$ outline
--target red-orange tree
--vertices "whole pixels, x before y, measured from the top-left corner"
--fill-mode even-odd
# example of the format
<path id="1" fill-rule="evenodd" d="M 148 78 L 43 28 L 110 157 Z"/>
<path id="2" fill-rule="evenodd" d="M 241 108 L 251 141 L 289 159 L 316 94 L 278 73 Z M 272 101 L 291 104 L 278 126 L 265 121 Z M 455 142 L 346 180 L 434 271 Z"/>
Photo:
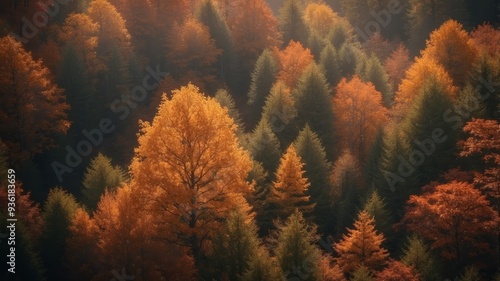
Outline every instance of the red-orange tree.
<path id="1" fill-rule="evenodd" d="M 404 77 L 406 70 L 410 67 L 411 63 L 409 54 L 409 50 L 402 44 L 400 44 L 397 49 L 392 52 L 389 57 L 385 60 L 384 64 L 384 68 L 387 73 L 392 89 L 397 89 L 400 83 Z"/>
<path id="2" fill-rule="evenodd" d="M 28 159 L 34 155 L 54 146 L 54 137 L 58 134 L 65 134 L 70 125 L 66 113 L 69 107 L 65 102 L 63 91 L 57 87 L 49 70 L 43 65 L 42 61 L 35 61 L 29 52 L 25 51 L 20 42 L 8 36 L 0 39 L 0 101 L 0 136 L 8 148 L 10 161 L 16 163 Z"/>
<path id="3" fill-rule="evenodd" d="M 382 271 L 377 273 L 376 276 L 375 281 L 399 281 L 403 280 L 408 281 L 420 281 L 419 276 L 412 267 L 405 264 L 399 261 L 391 261 L 387 267 Z"/>
<path id="4" fill-rule="evenodd" d="M 335 114 L 335 127 L 339 136 L 342 149 L 349 149 L 360 162 L 364 161 L 367 153 L 373 144 L 380 126 L 388 120 L 388 111 L 382 104 L 382 96 L 370 82 L 366 83 L 362 82 L 356 75 L 350 82 L 343 78 L 336 88 L 336 94 L 333 100 L 333 110 Z"/>
<path id="5" fill-rule="evenodd" d="M 443 256 L 450 259 L 455 259 L 460 264 L 464 258 L 486 252 L 491 249 L 487 239 L 489 235 L 495 235 L 498 231 L 498 215 L 490 206 L 484 195 L 483 195 L 469 183 L 453 181 L 449 183 L 436 186 L 434 190 L 419 196 L 413 195 L 409 199 L 404 220 L 407 224 L 408 229 L 431 241 L 431 248 L 440 249 Z M 468 253 L 467 249 L 474 249 Z"/>
<path id="6" fill-rule="evenodd" d="M 164 239 L 190 248 L 195 258 L 200 258 L 206 240 L 220 229 L 222 218 L 227 216 L 241 198 L 241 193 L 252 192 L 253 188 L 246 180 L 252 164 L 249 154 L 240 147 L 236 134 L 237 127 L 227 113 L 226 109 L 222 108 L 216 100 L 204 96 L 197 87 L 190 84 L 174 91 L 171 99 L 164 98 L 152 123 L 143 123 L 138 147 L 131 165 L 132 185 L 139 187 L 142 195 L 150 200 L 150 211 L 158 224 L 157 235 Z"/>
<path id="7" fill-rule="evenodd" d="M 284 50 L 276 52 L 276 55 L 278 59 L 279 71 L 277 76 L 277 80 L 282 80 L 290 89 L 294 89 L 298 81 L 306 67 L 314 60 L 313 56 L 308 48 L 304 48 L 300 42 L 291 41 L 288 45 Z"/>

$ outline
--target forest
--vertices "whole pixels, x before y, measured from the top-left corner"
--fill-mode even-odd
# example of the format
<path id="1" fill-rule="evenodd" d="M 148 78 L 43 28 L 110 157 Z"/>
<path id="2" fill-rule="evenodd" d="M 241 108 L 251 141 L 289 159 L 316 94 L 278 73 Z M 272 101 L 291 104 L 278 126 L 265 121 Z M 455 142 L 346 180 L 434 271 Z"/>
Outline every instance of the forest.
<path id="1" fill-rule="evenodd" d="M 500 2 L 494 0 L 8 0 L 0 2 L 0 226 L 1 280 L 36 281 L 180 280 L 317 281 L 500 281 Z"/>

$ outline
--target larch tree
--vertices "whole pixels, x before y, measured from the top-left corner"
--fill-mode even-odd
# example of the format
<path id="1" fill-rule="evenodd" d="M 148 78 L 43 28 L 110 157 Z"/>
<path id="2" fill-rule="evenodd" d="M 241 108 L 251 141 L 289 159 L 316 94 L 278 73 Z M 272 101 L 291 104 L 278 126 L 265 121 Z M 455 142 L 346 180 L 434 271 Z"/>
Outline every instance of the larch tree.
<path id="1" fill-rule="evenodd" d="M 413 195 L 407 203 L 406 214 L 404 220 L 408 229 L 415 232 L 422 237 L 430 241 L 432 249 L 439 249 L 443 257 L 454 260 L 459 268 L 463 265 L 465 258 L 487 252 L 492 249 L 487 237 L 498 234 L 498 215 L 481 192 L 468 183 L 453 181 L 446 184 L 438 185 L 434 189 L 419 196 Z"/>
<path id="2" fill-rule="evenodd" d="M 474 43 L 470 38 L 467 32 L 460 23 L 454 20 L 448 20 L 441 25 L 438 29 L 432 32 L 424 50 L 422 52 L 422 57 L 428 56 L 444 67 L 445 71 L 449 74 L 452 79 L 454 84 L 463 86 L 470 76 L 472 67 L 476 61 L 477 55 L 477 50 Z"/>
<path id="3" fill-rule="evenodd" d="M 436 266 L 436 259 L 429 246 L 425 242 L 425 241 L 416 235 L 413 235 L 408 238 L 407 246 L 403 250 L 403 255 L 400 261 L 405 264 L 414 268 L 415 272 L 419 274 L 420 278 L 424 280 L 442 280 L 442 278 L 439 278 L 439 272 Z"/>
<path id="4" fill-rule="evenodd" d="M 275 254 L 277 261 L 283 272 L 284 277 L 288 280 L 298 278 L 301 280 L 318 280 L 321 273 L 319 271 L 319 263 L 321 259 L 321 252 L 316 246 L 315 242 L 317 241 L 316 227 L 307 223 L 300 211 L 295 210 L 278 230 L 279 235 L 276 242 Z"/>
<path id="5" fill-rule="evenodd" d="M 394 45 L 388 40 L 383 36 L 382 36 L 380 32 L 376 32 L 363 44 L 363 48 L 367 54 L 374 54 L 380 61 L 384 61 L 387 57 L 388 58 L 392 51 L 393 51 Z"/>
<path id="6" fill-rule="evenodd" d="M 342 18 L 335 23 L 327 37 L 328 40 L 338 52 L 344 43 L 353 43 L 355 40 L 354 30 L 350 24 L 346 19 Z"/>
<path id="7" fill-rule="evenodd" d="M 374 279 L 373 275 L 368 268 L 362 265 L 361 264 L 351 275 L 353 276 L 348 280 L 353 281 L 374 281 Z"/>
<path id="8" fill-rule="evenodd" d="M 84 188 L 82 192 L 86 200 L 86 205 L 91 211 L 96 209 L 101 196 L 106 191 L 115 191 L 126 178 L 125 172 L 118 166 L 113 166 L 111 163 L 111 159 L 100 153 L 92 159 L 85 172 L 82 184 Z"/>
<path id="9" fill-rule="evenodd" d="M 280 145 L 279 141 L 276 136 L 271 127 L 265 120 L 262 120 L 251 134 L 249 138 L 247 146 L 249 151 L 252 155 L 253 159 L 261 163 L 264 169 L 268 174 L 272 178 L 279 164 L 279 160 L 281 156 Z"/>
<path id="10" fill-rule="evenodd" d="M 279 164 L 269 199 L 278 206 L 277 214 L 279 218 L 283 219 L 289 216 L 297 209 L 304 214 L 309 214 L 313 211 L 315 204 L 310 202 L 310 196 L 307 195 L 307 191 L 310 185 L 309 181 L 304 175 L 304 165 L 294 146 L 291 144 L 282 157 Z"/>
<path id="11" fill-rule="evenodd" d="M 356 68 L 360 59 L 364 54 L 360 48 L 355 44 L 351 42 L 345 42 L 338 48 L 339 62 L 341 72 L 343 77 L 348 78 L 355 74 Z"/>
<path id="12" fill-rule="evenodd" d="M 277 61 L 279 70 L 277 76 L 277 80 L 281 80 L 291 89 L 295 88 L 299 79 L 306 68 L 312 63 L 314 58 L 309 49 L 308 48 L 304 48 L 300 42 L 290 41 L 284 50 L 276 52 Z"/>
<path id="13" fill-rule="evenodd" d="M 293 92 L 296 101 L 297 111 L 297 118 L 300 122 L 297 126 L 304 127 L 307 123 L 315 133 L 317 133 L 325 147 L 328 159 L 333 159 L 334 149 L 335 144 L 334 141 L 335 136 L 332 129 L 334 116 L 331 104 L 331 96 L 328 84 L 324 75 L 323 69 L 315 63 L 311 63 L 303 73 L 298 83 L 296 88 Z"/>
<path id="14" fill-rule="evenodd" d="M 394 260 L 389 262 L 388 266 L 383 270 L 377 273 L 375 277 L 375 281 L 398 281 L 402 280 L 409 281 L 417 281 L 421 280 L 418 274 L 415 273 L 413 267 L 406 265 L 399 261 Z"/>
<path id="15" fill-rule="evenodd" d="M 374 143 L 379 129 L 384 123 L 388 121 L 388 110 L 382 105 L 382 96 L 370 82 L 366 83 L 363 82 L 356 76 L 349 81 L 343 78 L 336 88 L 336 93 L 333 99 L 333 110 L 335 113 L 335 126 L 340 142 L 341 149 L 349 149 L 353 154 L 361 163 L 365 163 L 369 149 Z"/>
<path id="16" fill-rule="evenodd" d="M 393 231 L 392 227 L 393 223 L 392 216 L 391 212 L 387 208 L 385 200 L 380 196 L 375 189 L 368 198 L 364 205 L 363 210 L 373 217 L 375 221 L 375 228 L 378 232 L 383 234 L 386 239 L 393 237 Z M 386 245 L 389 243 L 383 243 Z"/>
<path id="17" fill-rule="evenodd" d="M 228 115 L 232 118 L 234 122 L 238 127 L 238 134 L 242 136 L 244 128 L 243 122 L 241 119 L 240 114 L 237 107 L 233 97 L 229 94 L 227 90 L 223 89 L 219 89 L 215 94 L 214 98 L 220 105 L 228 110 Z"/>
<path id="18" fill-rule="evenodd" d="M 309 29 L 318 33 L 321 38 L 326 38 L 336 21 L 338 16 L 327 4 L 323 3 L 309 3 L 304 12 L 304 20 Z"/>
<path id="19" fill-rule="evenodd" d="M 326 41 L 315 31 L 310 31 L 306 46 L 308 47 L 315 58 L 319 58 L 321 54 L 322 49 L 325 47 Z"/>
<path id="20" fill-rule="evenodd" d="M 409 50 L 401 43 L 387 58 L 384 62 L 384 68 L 386 72 L 388 77 L 388 81 L 392 89 L 396 90 L 403 79 L 406 71 L 412 63 L 410 59 Z"/>
<path id="21" fill-rule="evenodd" d="M 0 106 L 0 136 L 7 147 L 10 161 L 16 165 L 47 149 L 55 147 L 55 139 L 57 135 L 65 134 L 70 126 L 66 112 L 69 108 L 61 89 L 55 84 L 52 76 L 48 69 L 44 66 L 42 61 L 37 61 L 32 58 L 31 54 L 24 49 L 20 42 L 16 41 L 12 36 L 0 38 L 0 98 L 2 102 Z"/>
<path id="22" fill-rule="evenodd" d="M 205 242 L 221 228 L 220 218 L 224 217 L 240 202 L 242 194 L 252 193 L 253 187 L 245 180 L 252 166 L 249 154 L 240 147 L 236 134 L 237 127 L 224 109 L 214 99 L 205 97 L 196 86 L 190 84 L 174 91 L 170 99 L 164 98 L 152 123 L 143 122 L 138 147 L 131 165 L 132 183 L 140 187 L 145 197 L 153 199 L 150 209 L 155 221 L 159 222 L 158 235 L 179 245 L 188 247 L 195 260 L 199 261 Z"/>
<path id="23" fill-rule="evenodd" d="M 385 107 L 389 108 L 393 101 L 393 93 L 388 80 L 388 76 L 380 61 L 376 56 L 372 54 L 367 60 L 365 65 L 363 69 L 359 75 L 362 80 L 366 82 L 371 82 L 377 91 L 379 91 L 382 95 L 382 100 Z"/>
<path id="24" fill-rule="evenodd" d="M 246 281 L 274 280 L 285 280 L 283 273 L 275 258 L 270 256 L 269 252 L 265 246 L 260 246 L 256 255 L 254 254 L 249 262 L 248 269 L 241 278 L 241 280 Z"/>
<path id="25" fill-rule="evenodd" d="M 333 46 L 329 43 L 327 43 L 321 52 L 319 59 L 319 64 L 323 67 L 325 72 L 325 76 L 330 86 L 334 87 L 340 82 L 341 78 L 340 68 L 339 63 L 339 58 L 337 52 Z"/>
<path id="26" fill-rule="evenodd" d="M 384 240 L 383 234 L 379 234 L 375 229 L 375 223 L 373 218 L 365 212 L 361 211 L 358 216 L 353 229 L 348 229 L 348 234 L 343 236 L 342 240 L 334 244 L 334 248 L 339 256 L 336 260 L 345 273 L 350 273 L 357 269 L 361 265 L 365 266 L 371 271 L 375 271 L 380 269 L 387 263 L 388 253 L 381 245 Z"/>
<path id="27" fill-rule="evenodd" d="M 297 0 L 286 0 L 283 4 L 279 12 L 279 29 L 283 35 L 283 42 L 286 46 L 291 41 L 301 42 L 303 45 L 307 43 L 308 31 L 307 27 L 304 21 L 303 14 L 303 10 L 301 1 Z"/>

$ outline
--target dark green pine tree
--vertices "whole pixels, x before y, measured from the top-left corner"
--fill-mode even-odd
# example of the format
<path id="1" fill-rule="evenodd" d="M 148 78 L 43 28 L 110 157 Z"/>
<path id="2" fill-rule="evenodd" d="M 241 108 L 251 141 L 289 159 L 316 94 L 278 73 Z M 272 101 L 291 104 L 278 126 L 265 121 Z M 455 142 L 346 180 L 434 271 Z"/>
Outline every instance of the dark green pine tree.
<path id="1" fill-rule="evenodd" d="M 393 94 L 389 83 L 387 74 L 378 58 L 373 53 L 367 61 L 363 71 L 359 74 L 362 80 L 366 82 L 370 82 L 373 84 L 377 91 L 381 92 L 382 96 L 382 100 L 385 106 L 385 107 L 389 108 L 393 101 Z"/>
<path id="2" fill-rule="evenodd" d="M 290 91 L 283 82 L 279 81 L 273 86 L 269 95 L 267 96 L 265 104 L 263 108 L 262 119 L 269 124 L 271 128 L 278 138 L 282 149 L 286 149 L 297 135 L 298 131 L 295 118 L 297 114 L 294 100 L 290 93 Z"/>
<path id="3" fill-rule="evenodd" d="M 298 83 L 297 87 L 293 93 L 296 101 L 298 126 L 303 128 L 307 123 L 311 128 L 311 130 L 318 134 L 321 141 L 324 146 L 329 160 L 334 159 L 335 155 L 334 151 L 335 147 L 333 128 L 333 112 L 331 104 L 331 96 L 328 84 L 321 67 L 313 63 L 304 71 Z"/>
<path id="4" fill-rule="evenodd" d="M 259 232 L 259 236 L 262 237 L 266 236 L 268 231 L 272 226 L 272 219 L 269 219 L 268 214 L 270 214 L 268 207 L 268 198 L 270 190 L 270 183 L 268 180 L 268 173 L 264 169 L 261 163 L 254 160 L 252 162 L 252 169 L 249 173 L 247 180 L 255 184 L 255 190 L 252 195 L 247 197 L 248 202 L 253 208 L 255 212 L 256 216 L 256 222 L 258 225 Z"/>
<path id="5" fill-rule="evenodd" d="M 348 280 L 352 281 L 374 281 L 373 275 L 370 273 L 369 269 L 362 265 L 361 265 L 353 272 L 352 276 L 353 275 L 351 279 Z"/>
<path id="6" fill-rule="evenodd" d="M 393 225 L 393 221 L 391 212 L 387 208 L 385 200 L 380 196 L 376 190 L 373 190 L 370 196 L 365 203 L 363 209 L 365 211 L 371 216 L 375 219 L 375 228 L 379 233 L 383 233 L 386 240 L 383 241 L 384 248 L 390 249 L 389 245 L 393 242 L 394 236 Z"/>
<path id="7" fill-rule="evenodd" d="M 307 45 L 308 31 L 305 23 L 303 19 L 303 8 L 300 0 L 286 0 L 283 5 L 279 12 L 279 28 L 283 36 L 283 46 L 287 46 L 290 41 L 295 41 L 300 42 L 304 45 Z"/>
<path id="8" fill-rule="evenodd" d="M 374 143 L 369 151 L 365 166 L 364 167 L 365 182 L 368 188 L 374 188 L 377 184 L 376 180 L 379 176 L 380 170 L 380 164 L 382 157 L 383 151 L 383 147 L 384 131 L 381 127 L 377 133 L 377 135 Z"/>
<path id="9" fill-rule="evenodd" d="M 310 185 L 306 194 L 310 196 L 310 202 L 316 204 L 313 213 L 315 220 L 319 227 L 320 232 L 325 233 L 332 233 L 333 229 L 327 227 L 332 217 L 329 198 L 330 184 L 329 174 L 331 169 L 331 164 L 327 161 L 325 151 L 317 135 L 307 125 L 299 134 L 294 144 L 298 154 L 304 163 L 305 177 L 309 179 Z"/>
<path id="10" fill-rule="evenodd" d="M 247 147 L 251 154 L 253 159 L 261 163 L 264 169 L 268 175 L 268 181 L 271 182 L 274 178 L 274 174 L 279 164 L 281 156 L 280 145 L 278 140 L 276 136 L 267 122 L 263 119 L 249 137 Z"/>
<path id="11" fill-rule="evenodd" d="M 112 166 L 111 159 L 100 153 L 92 159 L 85 173 L 82 184 L 84 188 L 83 188 L 82 192 L 85 199 L 85 205 L 91 210 L 96 210 L 99 200 L 106 190 L 111 191 L 115 190 L 126 178 L 125 172 L 119 166 Z"/>
<path id="12" fill-rule="evenodd" d="M 415 235 L 411 235 L 408 239 L 407 245 L 403 251 L 403 255 L 400 261 L 409 266 L 412 266 L 415 270 L 420 276 L 422 280 L 427 280 L 432 281 L 443 280 L 442 276 L 440 276 L 439 269 L 436 263 L 436 259 L 430 248 L 422 239 Z"/>
<path id="13" fill-rule="evenodd" d="M 219 89 L 216 93 L 214 97 L 217 102 L 223 107 L 227 108 L 229 116 L 234 120 L 234 122 L 238 127 L 238 132 L 242 135 L 244 130 L 244 126 L 240 116 L 240 114 L 233 98 L 228 92 L 227 90 L 223 89 Z"/>
<path id="14" fill-rule="evenodd" d="M 315 30 L 308 32 L 310 33 L 307 42 L 306 46 L 309 48 L 314 57 L 316 61 L 320 58 L 321 52 L 323 49 L 325 45 L 325 41 Z"/>
<path id="15" fill-rule="evenodd" d="M 68 114 L 68 119 L 72 121 L 72 123 L 68 134 L 73 138 L 80 136 L 82 130 L 93 125 L 96 116 L 95 101 L 91 84 L 87 76 L 87 72 L 86 67 L 82 59 L 71 44 L 67 44 L 64 51 L 59 72 L 57 79 L 58 85 L 65 90 L 67 101 L 70 105 L 70 110 Z"/>
<path id="16" fill-rule="evenodd" d="M 285 280 L 285 279 L 281 270 L 275 259 L 271 258 L 267 250 L 263 245 L 258 248 L 258 253 L 251 258 L 248 265 L 248 269 L 242 276 L 241 280 L 246 281 L 254 281 L 277 280 Z"/>
<path id="17" fill-rule="evenodd" d="M 494 81 L 500 81 L 500 71 L 494 71 L 495 66 L 494 59 L 490 58 L 484 54 L 479 60 L 473 72 L 472 84 L 476 92 L 475 93 L 477 96 L 482 97 L 483 102 L 482 102 L 485 107 L 486 112 L 485 118 L 490 119 L 500 119 L 500 85 Z"/>
<path id="18" fill-rule="evenodd" d="M 217 8 L 213 0 L 205 0 L 200 2 L 196 11 L 196 18 L 208 28 L 212 38 L 214 39 L 216 47 L 222 51 L 222 55 L 218 57 L 217 66 L 217 75 L 221 80 L 225 81 L 229 84 L 234 81 L 234 65 L 235 55 L 231 37 L 231 33 L 227 24 Z"/>
<path id="19" fill-rule="evenodd" d="M 319 264 L 321 257 L 321 253 L 315 244 L 318 238 L 316 232 L 316 227 L 307 223 L 299 211 L 295 211 L 292 215 L 290 215 L 283 226 L 279 226 L 278 232 L 279 232 L 276 243 L 275 256 L 283 272 L 284 277 L 288 280 L 294 279 L 305 280 L 318 280 L 320 275 Z"/>
<path id="20" fill-rule="evenodd" d="M 340 49 L 344 43 L 352 43 L 354 40 L 354 35 L 352 29 L 348 23 L 346 22 L 339 22 L 333 26 L 331 31 L 329 32 L 328 39 L 329 41 L 336 50 Z"/>
<path id="21" fill-rule="evenodd" d="M 123 94 L 129 94 L 129 85 L 130 79 L 128 75 L 128 63 L 123 56 L 121 51 L 116 45 L 112 50 L 112 52 L 108 62 L 107 61 L 106 84 L 106 95 L 103 99 L 106 105 L 118 98 Z"/>
<path id="22" fill-rule="evenodd" d="M 39 243 L 40 247 L 41 258 L 47 270 L 47 276 L 48 280 L 64 280 L 65 273 L 67 269 L 63 263 L 63 259 L 65 251 L 65 242 L 70 234 L 69 228 L 74 214 L 79 206 L 74 197 L 62 189 L 58 187 L 51 190 L 44 205 L 43 217 L 44 221 L 44 228 L 41 235 Z"/>
<path id="23" fill-rule="evenodd" d="M 335 49 L 330 43 L 327 43 L 321 52 L 319 61 L 320 65 L 324 68 L 326 78 L 329 84 L 334 87 L 339 83 L 342 77 L 341 76 L 339 64 L 339 58 Z"/>
<path id="24" fill-rule="evenodd" d="M 260 243 L 257 233 L 257 228 L 253 219 L 246 211 L 239 209 L 230 214 L 222 230 L 217 233 L 212 242 L 213 246 L 208 258 L 211 267 L 214 271 L 213 276 L 214 280 L 239 280 L 244 273 L 248 271 L 250 261 L 258 254 L 258 250 Z"/>
<path id="25" fill-rule="evenodd" d="M 343 77 L 349 78 L 356 73 L 356 69 L 358 65 L 359 58 L 365 54 L 355 44 L 346 42 L 348 43 L 343 43 L 338 52 L 339 60 L 340 64 L 339 64 L 341 72 Z"/>
<path id="26" fill-rule="evenodd" d="M 248 122 L 247 124 L 248 128 L 253 128 L 261 117 L 262 107 L 264 106 L 267 95 L 269 94 L 274 82 L 277 69 L 276 63 L 270 50 L 266 49 L 263 52 L 257 60 L 252 75 L 252 79 L 248 96 L 248 103 L 250 106 L 250 110 L 251 114 L 248 118 Z"/>

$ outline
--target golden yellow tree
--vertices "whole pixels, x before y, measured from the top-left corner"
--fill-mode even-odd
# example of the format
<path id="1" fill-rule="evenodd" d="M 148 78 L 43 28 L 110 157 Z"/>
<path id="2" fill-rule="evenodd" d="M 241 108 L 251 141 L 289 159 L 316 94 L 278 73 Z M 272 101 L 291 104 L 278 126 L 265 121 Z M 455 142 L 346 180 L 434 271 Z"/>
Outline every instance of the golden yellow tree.
<path id="1" fill-rule="evenodd" d="M 468 34 L 460 23 L 454 20 L 448 20 L 439 27 L 438 29 L 431 33 L 430 38 L 427 42 L 426 47 L 422 52 L 422 58 L 428 56 L 443 66 L 446 71 L 450 76 L 456 85 L 464 85 L 469 77 L 472 67 L 476 60 L 477 56 L 477 50 L 474 43 L 470 38 Z"/>
<path id="2" fill-rule="evenodd" d="M 152 123 L 143 122 L 138 147 L 131 165 L 132 184 L 138 187 L 145 198 L 151 200 L 151 212 L 158 223 L 157 233 L 159 237 L 190 248 L 195 258 L 200 258 L 202 249 L 205 245 L 205 241 L 218 231 L 222 219 L 240 202 L 242 193 L 253 192 L 253 187 L 245 180 L 252 166 L 249 154 L 240 147 L 236 135 L 237 127 L 228 115 L 227 110 L 221 107 L 217 101 L 202 94 L 196 86 L 190 84 L 174 91 L 171 98 L 164 98 Z"/>
<path id="3" fill-rule="evenodd" d="M 326 37 L 338 19 L 338 15 L 326 4 L 322 3 L 310 3 L 306 8 L 304 14 L 304 20 L 308 27 L 312 30 L 317 32 L 322 38 Z"/>
<path id="4" fill-rule="evenodd" d="M 297 209 L 303 213 L 311 213 L 315 205 L 309 201 L 309 197 L 305 194 L 310 185 L 309 181 L 304 175 L 305 172 L 302 161 L 293 145 L 290 145 L 280 160 L 280 164 L 276 172 L 276 181 L 273 182 L 273 186 L 271 199 L 278 207 L 278 212 L 281 218 L 285 218 L 292 214 Z"/>
<path id="5" fill-rule="evenodd" d="M 277 76 L 277 80 L 283 81 L 289 89 L 294 89 L 298 81 L 306 67 L 315 59 L 308 48 L 304 48 L 300 42 L 291 41 L 288 45 L 284 50 L 275 52 L 278 59 L 279 69 L 280 69 Z"/>

